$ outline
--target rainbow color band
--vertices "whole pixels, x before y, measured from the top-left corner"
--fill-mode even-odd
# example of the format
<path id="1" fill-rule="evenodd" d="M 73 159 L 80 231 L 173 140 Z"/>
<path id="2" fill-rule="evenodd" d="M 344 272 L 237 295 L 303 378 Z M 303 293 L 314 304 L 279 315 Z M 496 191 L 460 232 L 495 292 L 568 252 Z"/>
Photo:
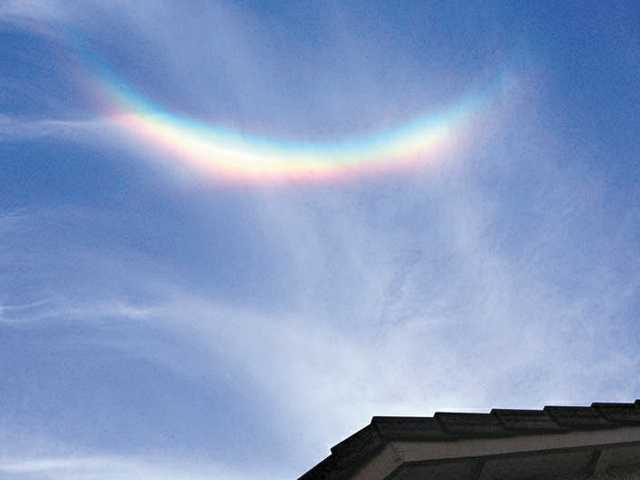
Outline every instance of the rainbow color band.
<path id="1" fill-rule="evenodd" d="M 483 94 L 469 95 L 439 113 L 425 115 L 400 127 L 370 136 L 332 143 L 307 143 L 285 142 L 245 135 L 169 112 L 141 96 L 104 68 L 99 76 L 99 85 L 112 108 L 113 120 L 135 138 L 206 177 L 239 183 L 324 182 L 409 168 L 435 162 L 440 155 L 458 145 L 463 133 L 476 122 L 479 113 L 485 111 L 496 91 L 495 85 Z"/>

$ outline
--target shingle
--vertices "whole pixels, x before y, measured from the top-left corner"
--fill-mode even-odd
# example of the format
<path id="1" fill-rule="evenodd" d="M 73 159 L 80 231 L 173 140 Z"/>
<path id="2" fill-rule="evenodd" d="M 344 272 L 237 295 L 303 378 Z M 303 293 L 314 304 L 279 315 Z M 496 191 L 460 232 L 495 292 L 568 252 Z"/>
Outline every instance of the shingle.
<path id="1" fill-rule="evenodd" d="M 530 433 L 560 433 L 565 432 L 568 430 L 560 426 L 545 412 L 541 410 L 528 410 L 506 409 L 494 409 L 490 412 L 497 416 L 507 430 L 525 434 Z"/>
<path id="2" fill-rule="evenodd" d="M 480 437 L 487 436 L 508 436 L 512 434 L 505 428 L 497 417 L 490 414 L 468 413 L 455 413 L 437 412 L 434 417 L 442 426 L 447 433 L 462 436 L 476 436 Z"/>
<path id="3" fill-rule="evenodd" d="M 381 416 L 372 418 L 372 423 L 384 439 L 391 440 L 417 440 L 424 441 L 449 439 L 452 437 L 444 432 L 440 425 L 434 418 L 424 417 L 387 417 Z"/>
<path id="4" fill-rule="evenodd" d="M 640 424 L 640 408 L 637 408 L 634 403 L 607 403 L 597 402 L 592 404 L 593 409 L 594 408 L 609 421 L 621 424 Z"/>
<path id="5" fill-rule="evenodd" d="M 600 415 L 596 409 L 591 407 L 572 407 L 548 406 L 543 409 L 561 426 L 571 429 L 588 429 L 611 428 L 616 426 Z"/>

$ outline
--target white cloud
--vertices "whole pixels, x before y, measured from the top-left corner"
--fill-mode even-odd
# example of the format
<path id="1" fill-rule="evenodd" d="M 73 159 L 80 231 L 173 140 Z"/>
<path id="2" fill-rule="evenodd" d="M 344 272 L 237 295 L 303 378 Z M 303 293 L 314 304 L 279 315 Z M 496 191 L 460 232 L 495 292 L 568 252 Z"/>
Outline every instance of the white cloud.
<path id="1" fill-rule="evenodd" d="M 274 437 L 293 439 L 289 461 L 300 471 L 325 454 L 327 447 L 365 424 L 372 415 L 429 415 L 438 410 L 488 409 L 492 407 L 539 407 L 551 403 L 584 403 L 599 399 L 622 400 L 633 397 L 638 386 L 627 373 L 636 371 L 640 359 L 635 351 L 610 351 L 617 341 L 616 330 L 625 327 L 624 314 L 638 289 L 638 274 L 616 278 L 616 255 L 587 265 L 591 280 L 577 277 L 572 264 L 553 265 L 555 250 L 572 248 L 574 234 L 581 235 L 579 218 L 593 207 L 594 189 L 574 184 L 557 172 L 554 178 L 566 208 L 554 210 L 555 197 L 540 198 L 547 213 L 526 238 L 518 237 L 514 251 L 501 247 L 501 208 L 490 201 L 492 196 L 458 170 L 440 179 L 418 179 L 386 197 L 384 190 L 376 200 L 376 213 L 369 211 L 366 191 L 330 189 L 322 196 L 302 191 L 264 194 L 260 211 L 265 233 L 263 252 L 285 251 L 280 272 L 289 288 L 286 309 L 267 313 L 239 298 L 221 299 L 190 291 L 190 282 L 162 274 L 134 254 L 69 248 L 68 264 L 80 255 L 90 257 L 92 290 L 90 297 L 68 297 L 75 285 L 64 285 L 65 292 L 52 292 L 53 303 L 3 310 L 14 322 L 62 319 L 89 322 L 110 318 L 139 323 L 150 329 L 164 329 L 207 355 L 185 362 L 177 348 L 130 338 L 116 346 L 188 376 L 196 369 L 198 378 L 206 380 L 214 362 L 224 361 L 224 369 L 253 390 L 263 392 L 260 401 L 280 413 L 271 426 Z M 612 252 L 629 248 L 623 228 L 609 246 Z M 145 301 L 135 301 L 135 295 L 122 297 L 121 290 L 135 291 L 142 285 L 149 294 Z M 557 283 L 558 272 L 575 280 L 574 288 Z M 91 225 L 92 213 L 78 214 L 77 225 Z M 420 219 L 416 212 L 424 212 L 427 224 L 406 224 L 404 219 Z M 46 236 L 47 231 L 22 227 L 22 232 Z M 35 215 L 33 227 L 49 228 Z M 429 181 L 429 191 L 420 186 Z"/>
<path id="2" fill-rule="evenodd" d="M 50 137 L 63 138 L 69 140 L 91 141 L 95 142 L 109 134 L 113 139 L 118 131 L 113 122 L 107 117 L 102 118 L 98 117 L 90 119 L 73 120 L 67 119 L 26 119 L 0 115 L 0 142 L 31 139 L 42 137 Z"/>
<path id="3" fill-rule="evenodd" d="M 244 471 L 240 468 L 232 468 L 199 462 L 193 459 L 173 461 L 159 457 L 142 458 L 134 457 L 108 456 L 64 456 L 62 457 L 42 457 L 35 459 L 22 458 L 14 459 L 8 458 L 4 459 L 0 458 L 0 474 L 9 475 L 11 479 L 66 480 L 128 480 L 132 479 L 149 480 L 169 479 L 174 480 L 202 480 L 214 478 L 219 478 L 227 480 L 246 480 L 260 478 L 276 478 L 272 473 L 266 472 L 261 473 Z"/>
<path id="4" fill-rule="evenodd" d="M 0 18 L 8 18 L 38 20 L 46 20 L 66 18 L 69 10 L 64 4 L 56 0 L 5 0 L 0 6 Z"/>

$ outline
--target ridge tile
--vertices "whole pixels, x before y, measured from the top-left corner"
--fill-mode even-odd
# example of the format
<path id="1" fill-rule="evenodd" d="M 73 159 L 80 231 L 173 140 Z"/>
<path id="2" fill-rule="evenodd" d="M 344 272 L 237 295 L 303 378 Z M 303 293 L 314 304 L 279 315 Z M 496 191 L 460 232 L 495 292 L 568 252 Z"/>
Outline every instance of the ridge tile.
<path id="1" fill-rule="evenodd" d="M 599 413 L 611 422 L 623 424 L 640 424 L 640 407 L 638 409 L 634 403 L 611 403 L 595 402 L 591 406 L 600 412 Z"/>
<path id="2" fill-rule="evenodd" d="M 390 440 L 406 440 L 437 441 L 451 439 L 452 437 L 444 431 L 439 423 L 433 417 L 399 417 L 379 416 L 373 418 L 371 423 L 377 430 L 383 439 Z"/>
<path id="3" fill-rule="evenodd" d="M 565 432 L 568 430 L 558 424 L 543 410 L 529 410 L 507 409 L 494 409 L 490 412 L 497 416 L 507 430 L 525 434 L 530 433 L 560 433 Z"/>
<path id="4" fill-rule="evenodd" d="M 616 425 L 601 416 L 597 409 L 591 407 L 573 406 L 563 407 L 565 406 L 546 406 L 543 410 L 547 413 L 561 426 L 569 429 L 584 430 L 604 428 L 614 428 Z"/>
<path id="5" fill-rule="evenodd" d="M 494 436 L 510 436 L 513 434 L 507 430 L 496 416 L 484 413 L 459 413 L 437 412 L 434 417 L 442 426 L 447 433 L 464 437 L 471 436 L 475 437 Z"/>

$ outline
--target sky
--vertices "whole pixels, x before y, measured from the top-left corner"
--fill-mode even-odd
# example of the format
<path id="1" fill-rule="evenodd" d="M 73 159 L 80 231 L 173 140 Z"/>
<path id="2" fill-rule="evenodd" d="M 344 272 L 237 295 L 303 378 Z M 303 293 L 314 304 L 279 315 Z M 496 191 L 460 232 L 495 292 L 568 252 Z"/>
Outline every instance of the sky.
<path id="1" fill-rule="evenodd" d="M 0 11 L 0 479 L 4 480 L 235 480 L 296 478 L 327 455 L 331 446 L 368 423 L 373 415 L 431 415 L 436 411 L 486 411 L 493 407 L 536 408 L 551 404 L 588 404 L 594 401 L 630 401 L 639 397 L 640 314 L 640 4 L 634 2 L 567 1 L 563 2 L 308 0 L 125 1 L 1 0 Z"/>

